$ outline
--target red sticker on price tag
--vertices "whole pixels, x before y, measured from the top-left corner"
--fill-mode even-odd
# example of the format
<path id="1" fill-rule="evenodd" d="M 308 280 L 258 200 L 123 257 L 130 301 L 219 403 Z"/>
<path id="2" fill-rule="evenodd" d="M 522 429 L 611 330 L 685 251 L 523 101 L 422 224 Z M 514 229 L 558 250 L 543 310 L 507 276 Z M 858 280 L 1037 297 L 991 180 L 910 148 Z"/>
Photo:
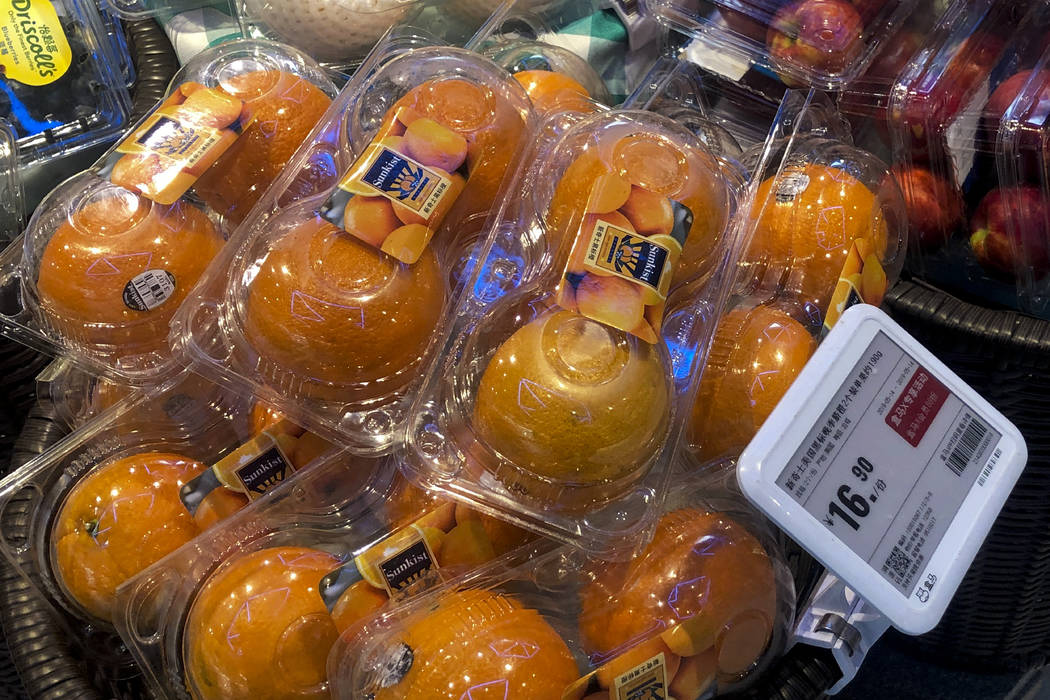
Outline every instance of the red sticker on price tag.
<path id="1" fill-rule="evenodd" d="M 914 447 L 918 446 L 949 396 L 949 390 L 922 367 L 917 367 L 908 384 L 902 391 L 891 411 L 887 413 L 885 421 L 898 434 Z"/>

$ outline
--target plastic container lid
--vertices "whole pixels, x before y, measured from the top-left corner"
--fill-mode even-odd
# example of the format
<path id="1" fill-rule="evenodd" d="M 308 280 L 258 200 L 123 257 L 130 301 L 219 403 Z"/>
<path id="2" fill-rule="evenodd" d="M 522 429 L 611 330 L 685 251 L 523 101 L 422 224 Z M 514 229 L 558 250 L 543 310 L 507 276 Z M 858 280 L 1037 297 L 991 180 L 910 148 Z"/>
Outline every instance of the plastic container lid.
<path id="1" fill-rule="evenodd" d="M 641 8 L 672 28 L 753 63 L 756 67 L 779 76 L 789 86 L 838 90 L 862 73 L 881 44 L 893 40 L 894 31 L 914 8 L 917 0 L 896 0 L 865 2 L 853 0 L 703 0 L 696 2 L 681 0 L 643 0 Z"/>

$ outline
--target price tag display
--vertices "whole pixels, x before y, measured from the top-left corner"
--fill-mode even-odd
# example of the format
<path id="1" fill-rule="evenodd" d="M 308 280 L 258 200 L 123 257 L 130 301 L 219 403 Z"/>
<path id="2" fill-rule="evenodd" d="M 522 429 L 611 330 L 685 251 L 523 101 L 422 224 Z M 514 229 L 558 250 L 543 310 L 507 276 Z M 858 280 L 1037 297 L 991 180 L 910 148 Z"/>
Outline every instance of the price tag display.
<path id="1" fill-rule="evenodd" d="M 904 632 L 918 634 L 935 627 L 1028 458 L 1023 438 L 1011 423 L 880 310 L 860 304 L 844 314 L 741 457 L 737 476 L 746 495 L 775 522 Z"/>

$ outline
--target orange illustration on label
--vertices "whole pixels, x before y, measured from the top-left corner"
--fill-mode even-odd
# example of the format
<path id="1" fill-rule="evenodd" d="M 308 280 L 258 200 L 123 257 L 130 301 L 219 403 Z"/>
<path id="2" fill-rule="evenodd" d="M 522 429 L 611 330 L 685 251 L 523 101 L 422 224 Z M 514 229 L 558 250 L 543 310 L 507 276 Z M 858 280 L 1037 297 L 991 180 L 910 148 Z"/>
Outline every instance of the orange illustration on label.
<path id="1" fill-rule="evenodd" d="M 824 331 L 830 330 L 847 308 L 859 303 L 865 303 L 877 306 L 881 304 L 888 287 L 887 275 L 869 239 L 865 238 L 856 238 L 848 253 L 824 321 Z"/>
<path id="2" fill-rule="evenodd" d="M 618 210 L 584 216 L 565 270 L 557 288 L 556 297 L 559 306 L 632 334 L 650 343 L 658 342 L 667 297 L 674 271 L 693 221 L 693 215 L 689 208 L 664 196 L 634 186 Z M 595 200 L 602 185 L 600 177 L 594 187 L 590 199 Z M 654 218 L 666 223 L 656 227 L 651 224 Z M 655 218 L 650 214 L 655 209 L 662 214 Z"/>
<path id="3" fill-rule="evenodd" d="M 466 183 L 467 140 L 455 131 L 403 107 L 376 136 L 350 168 L 333 194 L 321 209 L 322 216 L 357 238 L 406 263 L 412 264 L 417 261 Z"/>
<path id="4" fill-rule="evenodd" d="M 196 83 L 184 83 L 170 96 L 116 148 L 116 153 L 124 154 L 113 162 L 110 178 L 113 183 L 142 195 L 162 205 L 173 205 L 236 140 L 245 125 L 240 122 L 245 103 L 216 88 L 208 88 Z"/>

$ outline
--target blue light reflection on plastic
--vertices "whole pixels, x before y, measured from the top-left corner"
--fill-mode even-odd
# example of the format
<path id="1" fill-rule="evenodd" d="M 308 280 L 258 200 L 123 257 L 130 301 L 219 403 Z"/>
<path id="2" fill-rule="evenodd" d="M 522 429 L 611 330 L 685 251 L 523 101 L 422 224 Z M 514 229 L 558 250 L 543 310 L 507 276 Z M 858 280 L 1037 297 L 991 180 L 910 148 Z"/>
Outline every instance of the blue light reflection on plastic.
<path id="1" fill-rule="evenodd" d="M 0 88 L 8 97 L 10 101 L 10 109 L 11 117 L 16 121 L 23 131 L 23 136 L 34 135 L 38 134 L 61 125 L 61 121 L 37 121 L 30 113 L 26 106 L 13 91 L 7 80 L 0 80 Z"/>
<path id="2" fill-rule="evenodd" d="M 524 268 L 524 260 L 521 256 L 512 254 L 497 244 L 494 244 L 486 260 L 473 289 L 473 295 L 475 299 L 484 304 L 489 304 L 495 301 L 520 284 L 521 280 L 521 272 Z M 515 271 L 509 278 L 493 269 L 496 263 L 501 261 L 510 263 Z M 476 262 L 476 257 L 472 256 L 470 261 L 465 267 L 463 274 L 464 278 L 469 278 Z"/>

